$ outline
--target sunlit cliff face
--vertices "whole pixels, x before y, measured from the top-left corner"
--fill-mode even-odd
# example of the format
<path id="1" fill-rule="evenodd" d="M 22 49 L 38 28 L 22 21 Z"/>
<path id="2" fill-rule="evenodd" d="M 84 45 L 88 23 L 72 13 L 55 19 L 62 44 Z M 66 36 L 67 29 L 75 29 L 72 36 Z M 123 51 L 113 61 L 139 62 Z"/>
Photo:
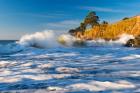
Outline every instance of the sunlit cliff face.
<path id="1" fill-rule="evenodd" d="M 101 38 L 104 39 L 109 40 L 113 39 L 112 40 L 118 39 L 118 37 L 122 34 L 127 34 L 131 35 L 136 36 L 140 35 L 140 16 L 135 16 L 133 17 L 132 17 L 128 19 L 119 21 L 115 23 L 111 24 L 100 24 L 100 26 L 95 26 L 92 28 L 88 29 L 83 33 L 85 34 L 78 32 L 76 32 L 75 35 L 76 37 L 89 40 Z"/>

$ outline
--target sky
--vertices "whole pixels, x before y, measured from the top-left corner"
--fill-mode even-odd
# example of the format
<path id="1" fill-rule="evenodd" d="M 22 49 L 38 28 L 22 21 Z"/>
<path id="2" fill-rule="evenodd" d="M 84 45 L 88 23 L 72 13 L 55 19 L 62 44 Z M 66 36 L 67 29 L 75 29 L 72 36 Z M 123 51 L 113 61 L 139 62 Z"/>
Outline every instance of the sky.
<path id="1" fill-rule="evenodd" d="M 138 15 L 140 15 L 140 0 L 0 0 L 0 40 L 15 40 L 20 39 L 20 37 L 26 34 L 29 34 L 46 30 L 50 30 L 68 32 L 69 29 L 77 27 L 83 20 L 87 14 L 91 11 L 95 11 L 98 16 L 100 17 L 100 21 L 104 21 L 103 20 L 107 21 L 111 23 L 118 21 L 124 18 L 125 17 L 130 17 Z"/>

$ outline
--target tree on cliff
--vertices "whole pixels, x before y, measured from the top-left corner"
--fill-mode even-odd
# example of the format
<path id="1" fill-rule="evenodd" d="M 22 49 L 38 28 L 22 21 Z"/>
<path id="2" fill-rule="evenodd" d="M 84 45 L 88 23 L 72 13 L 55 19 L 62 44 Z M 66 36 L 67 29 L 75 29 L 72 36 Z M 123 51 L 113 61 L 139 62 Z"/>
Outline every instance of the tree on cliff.
<path id="1" fill-rule="evenodd" d="M 82 22 L 79 27 L 78 27 L 74 29 L 69 30 L 69 33 L 72 35 L 74 35 L 75 32 L 79 32 L 78 31 L 83 33 L 86 29 L 86 27 L 85 23 Z"/>
<path id="2" fill-rule="evenodd" d="M 86 30 L 86 26 L 85 23 L 82 22 L 80 25 L 80 27 L 81 31 L 85 31 Z"/>
<path id="3" fill-rule="evenodd" d="M 75 29 L 75 30 L 83 33 L 86 29 L 86 27 L 85 23 L 82 22 L 81 24 L 80 22 L 80 26 Z"/>
<path id="4" fill-rule="evenodd" d="M 109 24 L 107 21 L 103 21 L 101 24 L 105 25 Z"/>
<path id="5" fill-rule="evenodd" d="M 93 10 L 92 12 L 88 12 L 90 13 L 85 17 L 84 22 L 81 23 L 80 26 L 74 29 L 69 30 L 69 32 L 72 36 L 73 35 L 78 32 L 80 32 L 84 33 L 84 32 L 89 24 L 90 25 L 93 27 L 96 25 L 99 25 L 99 18 Z"/>
<path id="6" fill-rule="evenodd" d="M 126 20 L 130 18 L 126 17 L 121 20 Z"/>
<path id="7" fill-rule="evenodd" d="M 85 25 L 88 26 L 86 25 L 91 25 L 92 27 L 99 24 L 99 18 L 94 11 L 90 12 L 89 13 L 84 20 Z"/>

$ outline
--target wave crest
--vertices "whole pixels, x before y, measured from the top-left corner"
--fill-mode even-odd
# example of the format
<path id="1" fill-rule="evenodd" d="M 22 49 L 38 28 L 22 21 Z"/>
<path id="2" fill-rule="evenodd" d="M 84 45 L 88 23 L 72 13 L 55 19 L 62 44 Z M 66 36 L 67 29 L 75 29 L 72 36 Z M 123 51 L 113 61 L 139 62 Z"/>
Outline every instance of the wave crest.
<path id="1" fill-rule="evenodd" d="M 44 48 L 50 48 L 54 47 L 59 46 L 58 42 L 57 41 L 57 37 L 58 37 L 52 30 L 48 30 L 48 31 L 41 32 L 37 32 L 33 34 L 27 35 L 26 35 L 22 37 L 21 38 L 18 43 L 21 45 L 29 47 L 33 47 Z"/>
<path id="2" fill-rule="evenodd" d="M 126 42 L 130 39 L 134 39 L 134 36 L 133 35 L 123 34 L 118 37 L 119 39 L 112 41 L 114 40 L 107 41 L 103 39 L 99 39 L 95 40 L 87 41 L 82 40 L 70 35 L 71 34 L 58 34 L 51 30 L 47 30 L 42 32 L 37 32 L 33 34 L 23 36 L 19 41 L 18 43 L 21 45 L 28 47 L 46 48 L 52 48 L 56 47 L 69 46 L 67 47 L 76 46 L 91 46 L 106 45 L 122 45 L 126 44 Z"/>

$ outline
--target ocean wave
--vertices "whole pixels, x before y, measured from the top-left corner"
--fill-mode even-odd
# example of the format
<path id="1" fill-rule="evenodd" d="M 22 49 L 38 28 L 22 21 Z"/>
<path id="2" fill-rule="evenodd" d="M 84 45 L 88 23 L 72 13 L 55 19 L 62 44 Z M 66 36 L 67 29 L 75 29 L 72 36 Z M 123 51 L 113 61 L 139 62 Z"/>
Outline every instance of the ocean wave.
<path id="1" fill-rule="evenodd" d="M 49 31 L 37 32 L 33 34 L 27 35 L 26 35 L 22 37 L 21 38 L 18 43 L 21 45 L 28 47 L 32 47 L 43 48 L 47 48 L 58 47 L 59 45 L 58 41 L 57 43 L 57 37 L 58 37 L 55 33 L 54 34 L 52 30 L 47 30 Z"/>
<path id="2" fill-rule="evenodd" d="M 80 39 L 70 35 L 71 34 L 60 34 L 55 32 L 51 30 L 47 30 L 42 32 L 37 32 L 33 34 L 23 36 L 20 40 L 14 43 L 12 43 L 5 45 L 0 45 L 1 51 L 0 49 L 0 54 L 4 54 L 15 53 L 23 50 L 30 47 L 41 48 L 45 49 L 50 48 L 67 47 L 83 46 L 86 47 L 102 46 L 106 46 L 107 45 L 111 46 L 114 45 L 112 46 L 120 45 L 118 46 L 122 45 L 121 46 L 125 44 L 129 39 L 133 39 L 135 38 L 131 35 L 125 34 L 123 34 L 119 37 L 120 38 L 114 41 L 110 40 L 111 41 L 107 41 L 103 39 L 99 39 L 87 41 L 83 40 Z"/>
<path id="3" fill-rule="evenodd" d="M 1 44 L 0 47 L 1 51 L 0 49 L 0 54 L 7 54 L 16 53 L 21 51 L 24 50 L 24 47 L 14 42 L 15 43 L 12 43 L 4 45 Z"/>
<path id="4" fill-rule="evenodd" d="M 73 36 L 72 36 L 69 34 L 59 34 L 51 30 L 47 30 L 42 32 L 37 32 L 33 34 L 29 35 L 26 35 L 22 37 L 21 38 L 18 43 L 21 45 L 28 47 L 46 48 L 50 48 L 59 47 L 66 46 L 70 47 L 75 46 L 89 46 L 104 45 L 122 45 L 126 44 L 126 42 L 130 39 L 134 39 L 134 36 L 133 35 L 123 34 L 118 37 L 118 39 L 113 41 L 114 40 L 107 41 L 103 39 L 99 39 L 101 38 L 94 40 L 88 41 L 82 40 Z"/>
<path id="5" fill-rule="evenodd" d="M 75 38 L 76 37 L 69 35 L 71 34 L 60 34 L 51 30 L 47 30 L 42 32 L 37 32 L 33 34 L 27 35 L 26 35 L 22 37 L 21 38 L 18 43 L 19 44 L 23 46 L 29 47 L 44 48 L 49 48 L 64 47 L 70 47 L 77 43 L 81 43 L 76 41 L 80 41 L 79 39 Z"/>

